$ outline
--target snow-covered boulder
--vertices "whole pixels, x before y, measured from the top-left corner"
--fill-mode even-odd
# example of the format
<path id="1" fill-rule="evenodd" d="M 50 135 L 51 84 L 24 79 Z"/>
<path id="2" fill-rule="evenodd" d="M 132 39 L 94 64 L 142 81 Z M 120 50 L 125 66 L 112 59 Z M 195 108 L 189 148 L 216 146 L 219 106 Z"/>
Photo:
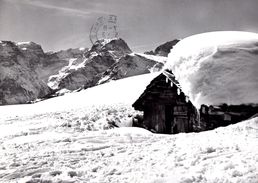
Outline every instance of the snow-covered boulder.
<path id="1" fill-rule="evenodd" d="M 166 67 L 172 70 L 180 84 L 184 93 L 189 96 L 194 105 L 199 108 L 201 104 L 212 105 L 219 105 L 225 103 L 235 105 L 243 104 L 258 103 L 258 38 L 258 34 L 254 33 L 233 31 L 223 31 L 219 32 L 213 32 L 200 34 L 188 37 L 179 42 L 171 51 L 168 57 L 168 62 Z"/>

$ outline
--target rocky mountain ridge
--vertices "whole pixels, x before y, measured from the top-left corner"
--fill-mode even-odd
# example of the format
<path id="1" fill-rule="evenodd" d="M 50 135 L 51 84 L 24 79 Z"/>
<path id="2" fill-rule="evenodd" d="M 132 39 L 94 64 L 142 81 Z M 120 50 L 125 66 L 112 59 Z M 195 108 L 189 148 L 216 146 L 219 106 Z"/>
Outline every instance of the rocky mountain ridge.
<path id="1" fill-rule="evenodd" d="M 123 55 L 132 53 L 132 52 L 126 43 L 121 39 L 117 39 L 109 41 L 105 40 L 96 42 L 89 51 L 85 52 L 83 58 L 72 58 L 69 60 L 69 64 L 61 69 L 58 74 L 51 76 L 48 83 L 49 87 L 56 91 L 64 89 L 71 91 L 79 89 L 84 89 L 96 85 L 98 79 L 102 76 L 99 75 L 104 72 L 121 58 Z"/>
<path id="2" fill-rule="evenodd" d="M 37 65 L 42 65 L 43 58 L 44 54 L 40 46 L 34 43 L 22 44 L 16 44 L 12 42 L 8 41 L 1 41 L 0 44 L 0 105 L 23 103 L 27 102 L 29 100 L 33 100 L 37 98 L 42 97 L 49 93 L 50 91 L 46 84 L 43 80 L 38 74 L 39 69 Z"/>
<path id="3" fill-rule="evenodd" d="M 120 39 L 106 40 L 100 40 L 95 43 L 89 51 L 85 53 L 83 58 L 76 58 L 70 59 L 70 62 L 68 66 L 62 68 L 57 75 L 52 75 L 49 79 L 48 85 L 59 94 L 61 89 L 61 93 L 69 91 L 84 89 L 90 87 L 107 82 L 111 80 L 115 80 L 136 75 L 148 73 L 154 70 L 159 70 L 163 67 L 164 63 L 158 62 L 157 60 L 144 57 L 144 55 L 134 54 L 129 47 L 125 41 L 119 38 Z"/>
<path id="4" fill-rule="evenodd" d="M 48 78 L 52 75 L 56 73 L 63 67 L 67 65 L 69 56 L 69 50 L 64 52 L 68 55 L 65 55 L 60 52 L 52 53 L 44 53 L 44 52 L 40 45 L 33 42 L 21 42 L 17 43 L 9 41 L 0 41 L 0 105 L 26 103 L 29 101 L 35 100 L 39 98 L 42 98 L 52 92 L 51 88 L 47 87 Z M 79 51 L 77 51 L 77 56 L 79 55 Z"/>
<path id="5" fill-rule="evenodd" d="M 147 73 L 157 71 L 161 69 L 166 61 L 166 57 L 162 57 L 143 54 L 133 53 L 125 41 L 120 38 L 108 40 L 98 40 L 90 49 L 82 48 L 63 50 L 56 52 L 44 52 L 40 45 L 33 42 L 28 42 L 16 43 L 9 41 L 0 41 L 0 105 L 26 103 L 41 98 L 49 98 L 47 97 L 62 95 L 63 93 L 76 91 L 88 88 L 96 85 L 123 78 Z"/>

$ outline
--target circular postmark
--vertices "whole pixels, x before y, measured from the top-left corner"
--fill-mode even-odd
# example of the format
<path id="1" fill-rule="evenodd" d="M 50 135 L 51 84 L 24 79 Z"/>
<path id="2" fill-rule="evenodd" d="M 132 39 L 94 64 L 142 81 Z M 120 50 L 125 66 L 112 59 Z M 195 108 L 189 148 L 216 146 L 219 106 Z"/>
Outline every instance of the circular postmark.
<path id="1" fill-rule="evenodd" d="M 116 38 L 118 37 L 117 26 L 117 16 L 115 15 L 110 15 L 106 16 L 103 16 L 98 18 L 97 20 L 92 26 L 90 30 L 90 35 L 89 37 L 92 44 L 93 44 L 97 41 L 103 39 L 111 39 Z"/>

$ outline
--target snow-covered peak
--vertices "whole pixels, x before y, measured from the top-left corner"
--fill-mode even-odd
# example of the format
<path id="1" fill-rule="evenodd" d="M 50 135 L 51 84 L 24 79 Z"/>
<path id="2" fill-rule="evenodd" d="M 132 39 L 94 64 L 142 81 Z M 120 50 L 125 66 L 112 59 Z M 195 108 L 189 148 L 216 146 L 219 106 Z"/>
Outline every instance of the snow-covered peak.
<path id="1" fill-rule="evenodd" d="M 97 45 L 100 46 L 98 45 L 104 46 L 108 44 L 112 41 L 117 41 L 122 38 L 114 38 L 112 39 L 101 39 L 95 42 L 93 46 L 96 45 Z"/>
<path id="2" fill-rule="evenodd" d="M 126 54 L 132 53 L 131 49 L 129 47 L 125 41 L 123 39 L 119 38 L 116 38 L 112 39 L 105 39 L 96 41 L 90 50 L 90 52 L 93 52 L 96 51 L 98 52 L 115 51 L 117 56 L 118 54 L 120 57 Z"/>
<path id="3" fill-rule="evenodd" d="M 111 41 L 115 41 L 121 39 L 119 38 L 113 38 L 111 39 L 105 39 L 99 40 L 99 43 L 103 45 L 105 45 L 111 42 Z"/>
<path id="4" fill-rule="evenodd" d="M 180 83 L 185 94 L 189 96 L 192 102 L 199 108 L 201 104 L 212 105 L 218 105 L 223 103 L 232 104 L 241 104 L 258 103 L 258 71 L 258 34 L 246 32 L 224 31 L 222 32 L 213 32 L 195 35 L 184 39 L 177 44 L 171 51 L 168 57 L 168 61 L 167 68 L 171 69 Z"/>

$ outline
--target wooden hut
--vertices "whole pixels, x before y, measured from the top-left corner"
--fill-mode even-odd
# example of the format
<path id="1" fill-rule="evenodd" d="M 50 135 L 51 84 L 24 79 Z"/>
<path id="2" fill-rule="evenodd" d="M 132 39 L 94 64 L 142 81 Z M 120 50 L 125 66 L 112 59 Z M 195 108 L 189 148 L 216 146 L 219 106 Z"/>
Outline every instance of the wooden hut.
<path id="1" fill-rule="evenodd" d="M 144 112 L 142 124 L 137 125 L 159 133 L 173 134 L 183 132 L 192 132 L 195 124 L 197 121 L 197 111 L 188 98 L 181 90 L 179 83 L 175 79 L 174 75 L 170 71 L 165 71 L 159 75 L 151 81 L 151 83 L 147 86 L 145 90 L 133 105 L 134 109 Z"/>

